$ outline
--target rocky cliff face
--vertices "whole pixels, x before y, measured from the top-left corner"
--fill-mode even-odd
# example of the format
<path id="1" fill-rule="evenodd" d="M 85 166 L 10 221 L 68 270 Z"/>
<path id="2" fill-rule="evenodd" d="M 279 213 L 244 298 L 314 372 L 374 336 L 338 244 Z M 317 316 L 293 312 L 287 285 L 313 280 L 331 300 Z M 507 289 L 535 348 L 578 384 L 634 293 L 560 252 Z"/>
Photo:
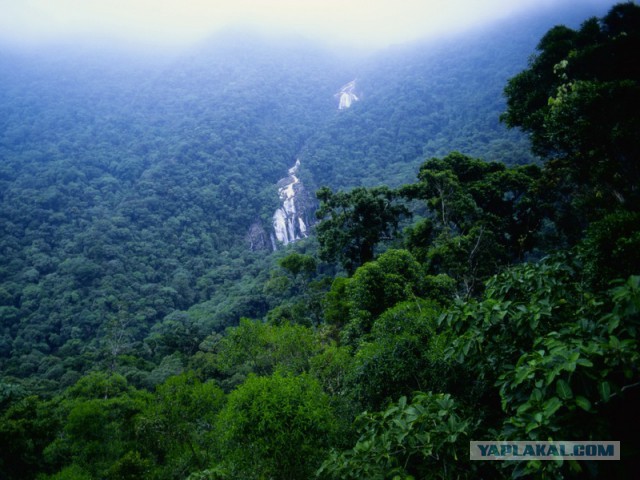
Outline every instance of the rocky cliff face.
<path id="1" fill-rule="evenodd" d="M 288 172 L 288 176 L 282 179 L 278 183 L 278 191 L 282 206 L 276 210 L 273 216 L 273 233 L 271 237 L 273 249 L 277 249 L 279 245 L 286 245 L 308 236 L 308 230 L 313 221 L 313 213 L 315 205 L 313 199 L 306 190 L 297 175 L 301 163 L 298 159 L 295 164 Z"/>
<path id="2" fill-rule="evenodd" d="M 265 229 L 258 218 L 250 227 L 248 232 L 246 236 L 246 240 L 251 251 L 258 251 L 269 250 L 273 248 L 270 236 Z"/>

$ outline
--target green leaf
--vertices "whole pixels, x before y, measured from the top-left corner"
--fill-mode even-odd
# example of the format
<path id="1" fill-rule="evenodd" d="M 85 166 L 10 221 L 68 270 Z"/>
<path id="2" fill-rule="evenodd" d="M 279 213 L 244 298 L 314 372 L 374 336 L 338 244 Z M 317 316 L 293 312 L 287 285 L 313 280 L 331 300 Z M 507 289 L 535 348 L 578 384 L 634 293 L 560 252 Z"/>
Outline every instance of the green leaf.
<path id="1" fill-rule="evenodd" d="M 558 397 L 552 397 L 544 403 L 543 408 L 544 413 L 546 417 L 549 417 L 553 415 L 562 405 L 562 403 Z"/>
<path id="2" fill-rule="evenodd" d="M 580 473 L 582 470 L 582 466 L 581 468 L 580 463 L 574 460 L 569 460 L 569 467 L 571 472 L 576 473 Z"/>
<path id="3" fill-rule="evenodd" d="M 539 427 L 539 424 L 537 423 L 531 422 L 526 426 L 525 431 L 526 433 L 530 433 L 533 430 Z"/>
<path id="4" fill-rule="evenodd" d="M 608 328 L 608 333 L 611 333 L 618 328 L 621 319 L 619 315 L 615 314 L 611 314 L 609 317 Z"/>
<path id="5" fill-rule="evenodd" d="M 562 379 L 558 379 L 556 383 L 556 390 L 558 394 L 561 399 L 566 400 L 572 398 L 573 394 L 571 389 L 569 385 L 566 381 Z"/>
<path id="6" fill-rule="evenodd" d="M 540 388 L 535 388 L 537 389 L 534 389 L 530 397 L 530 399 L 537 403 L 543 400 L 543 396 L 542 392 Z"/>
<path id="7" fill-rule="evenodd" d="M 586 411 L 590 411 L 591 409 L 591 402 L 586 398 L 582 396 L 576 396 L 575 400 L 577 405 L 581 408 Z"/>
<path id="8" fill-rule="evenodd" d="M 584 358 L 580 358 L 575 362 L 579 365 L 587 367 L 592 367 L 593 365 L 593 363 L 589 360 Z"/>
<path id="9" fill-rule="evenodd" d="M 619 339 L 615 336 L 611 335 L 609 339 L 609 346 L 615 349 L 619 349 L 620 345 L 620 343 Z"/>
<path id="10" fill-rule="evenodd" d="M 517 412 L 516 410 L 517 415 L 521 415 L 531 408 L 531 404 L 529 402 L 525 402 L 518 407 Z"/>
<path id="11" fill-rule="evenodd" d="M 599 383 L 598 388 L 598 393 L 599 391 L 601 397 L 604 402 L 608 402 L 610 398 L 611 390 L 610 384 L 606 381 L 603 381 Z"/>
<path id="12" fill-rule="evenodd" d="M 524 381 L 526 377 L 530 374 L 530 369 L 526 367 L 522 366 L 518 368 L 517 369 L 515 379 L 513 383 L 514 386 L 518 385 Z"/>

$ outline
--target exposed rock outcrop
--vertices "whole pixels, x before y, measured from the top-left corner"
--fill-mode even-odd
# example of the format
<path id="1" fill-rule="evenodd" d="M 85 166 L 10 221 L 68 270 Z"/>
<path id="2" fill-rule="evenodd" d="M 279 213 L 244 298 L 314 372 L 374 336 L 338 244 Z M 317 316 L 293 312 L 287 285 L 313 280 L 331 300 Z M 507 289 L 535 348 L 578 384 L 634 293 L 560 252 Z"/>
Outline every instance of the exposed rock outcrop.
<path id="1" fill-rule="evenodd" d="M 261 220 L 256 220 L 250 227 L 246 237 L 247 242 L 251 251 L 256 251 L 267 250 L 272 249 L 272 245 L 269 234 L 267 232 L 260 221 Z"/>

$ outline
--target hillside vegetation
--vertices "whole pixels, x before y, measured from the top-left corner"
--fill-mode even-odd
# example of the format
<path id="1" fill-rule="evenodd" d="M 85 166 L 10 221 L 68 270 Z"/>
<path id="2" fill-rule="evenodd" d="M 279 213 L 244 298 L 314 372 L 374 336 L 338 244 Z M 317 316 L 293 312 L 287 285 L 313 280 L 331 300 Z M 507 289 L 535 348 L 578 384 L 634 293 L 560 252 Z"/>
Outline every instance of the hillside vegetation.
<path id="1" fill-rule="evenodd" d="M 575 27 L 545 25 L 535 38 L 503 43 L 517 28 L 492 34 L 501 55 L 485 54 L 476 42 L 399 49 L 358 61 L 304 45 L 260 43 L 251 38 L 217 37 L 187 58 L 141 64 L 129 59 L 1 55 L 0 85 L 0 255 L 0 477 L 11 479 L 360 479 L 633 477 L 640 449 L 638 438 L 640 283 L 640 179 L 638 139 L 640 128 L 640 6 L 626 2 Z M 299 157 L 304 184 L 317 187 L 318 210 L 314 236 L 277 251 L 251 251 L 246 237 L 253 224 L 268 229 L 278 201 L 276 183 Z M 471 462 L 468 457 L 470 440 L 621 440 L 621 462 Z M 355 77 L 360 101 L 339 112 L 334 94 Z"/>

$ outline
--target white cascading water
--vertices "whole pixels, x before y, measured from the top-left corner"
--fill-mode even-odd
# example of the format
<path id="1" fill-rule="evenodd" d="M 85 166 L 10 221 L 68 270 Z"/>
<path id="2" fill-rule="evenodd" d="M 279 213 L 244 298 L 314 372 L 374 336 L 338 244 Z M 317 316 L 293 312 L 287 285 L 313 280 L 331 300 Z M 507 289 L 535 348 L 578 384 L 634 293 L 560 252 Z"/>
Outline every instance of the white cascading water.
<path id="1" fill-rule="evenodd" d="M 307 236 L 307 228 L 303 219 L 297 215 L 296 206 L 296 198 L 297 190 L 296 186 L 300 183 L 299 179 L 296 174 L 301 163 L 297 159 L 295 165 L 288 170 L 289 176 L 280 182 L 278 191 L 282 206 L 276 210 L 273 216 L 273 226 L 275 235 L 277 242 L 286 245 Z"/>
<path id="2" fill-rule="evenodd" d="M 351 107 L 352 103 L 359 100 L 358 96 L 355 93 L 356 82 L 357 81 L 353 80 L 342 87 L 338 93 L 335 96 L 339 98 L 339 102 L 338 109 L 341 110 Z"/>
<path id="3" fill-rule="evenodd" d="M 297 175 L 301 160 L 297 159 L 293 167 L 288 170 L 288 176 L 278 182 L 278 192 L 282 206 L 275 211 L 272 218 L 273 229 L 270 238 L 273 250 L 277 250 L 279 245 L 287 245 L 308 236 L 308 227 L 304 219 L 309 210 L 310 206 L 306 193 Z M 342 86 L 335 96 L 339 100 L 337 109 L 342 110 L 350 108 L 354 102 L 359 101 L 359 98 L 355 92 L 356 88 L 356 79 Z"/>

